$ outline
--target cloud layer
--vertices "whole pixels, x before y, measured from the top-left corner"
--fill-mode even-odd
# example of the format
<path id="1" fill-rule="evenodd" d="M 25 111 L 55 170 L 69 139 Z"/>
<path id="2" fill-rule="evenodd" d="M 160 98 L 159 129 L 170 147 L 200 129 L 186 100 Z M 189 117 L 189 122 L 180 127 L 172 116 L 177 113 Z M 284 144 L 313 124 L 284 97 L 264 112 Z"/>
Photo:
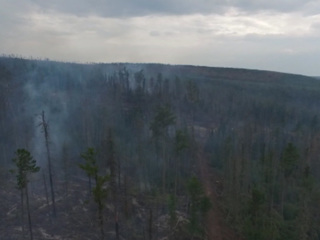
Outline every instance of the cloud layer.
<path id="1" fill-rule="evenodd" d="M 26 0 L 0 0 L 1 7 L 0 14 L 0 47 L 2 53 L 47 58 L 58 60 L 82 62 L 157 62 L 177 64 L 189 64 L 215 66 L 254 68 L 299 73 L 310 75 L 320 75 L 318 58 L 320 53 L 320 48 L 318 42 L 320 35 L 320 15 L 316 13 L 320 8 L 319 1 L 284 0 L 280 2 L 260 0 L 255 1 L 243 0 L 239 1 L 199 0 L 178 0 L 174 1 L 164 0 L 149 1 L 145 0 L 94 0 L 90 1 L 80 0 L 58 0 L 54 1 Z"/>
<path id="2" fill-rule="evenodd" d="M 237 8 L 242 11 L 247 13 L 251 12 L 264 11 L 292 12 L 297 11 L 303 11 L 307 14 L 311 14 L 319 10 L 319 2 L 316 0 L 284 0 L 280 1 L 272 0 L 173 0 L 120 0 L 116 1 L 110 0 L 57 0 L 53 1 L 33 0 L 32 3 L 43 9 L 49 9 L 64 13 L 85 16 L 92 14 L 104 17 L 128 17 L 150 15 L 158 14 L 161 15 L 174 15 L 197 14 L 204 14 L 221 13 L 230 7 Z"/>

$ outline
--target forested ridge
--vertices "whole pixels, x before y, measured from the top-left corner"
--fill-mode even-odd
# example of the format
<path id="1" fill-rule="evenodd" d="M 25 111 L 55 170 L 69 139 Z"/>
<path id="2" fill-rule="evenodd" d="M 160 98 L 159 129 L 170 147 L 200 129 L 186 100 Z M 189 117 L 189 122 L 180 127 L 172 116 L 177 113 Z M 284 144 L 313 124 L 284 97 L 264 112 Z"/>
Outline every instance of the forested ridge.
<path id="1" fill-rule="evenodd" d="M 211 239 L 214 230 L 219 232 L 215 239 L 281 240 L 290 239 L 296 240 L 320 239 L 320 191 L 319 187 L 320 173 L 320 82 L 317 78 L 276 72 L 240 69 L 174 65 L 118 63 L 104 64 L 82 64 L 4 57 L 0 57 L 0 239 L 61 239 Z"/>

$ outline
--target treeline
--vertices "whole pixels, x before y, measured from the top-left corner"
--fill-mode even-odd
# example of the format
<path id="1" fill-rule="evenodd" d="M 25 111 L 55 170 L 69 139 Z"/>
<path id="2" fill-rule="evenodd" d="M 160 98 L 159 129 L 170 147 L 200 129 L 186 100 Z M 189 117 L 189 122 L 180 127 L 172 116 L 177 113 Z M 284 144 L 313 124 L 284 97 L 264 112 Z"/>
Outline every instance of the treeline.
<path id="1" fill-rule="evenodd" d="M 150 64 L 75 64 L 1 57 L 0 62 L 0 135 L 1 176 L 6 176 L 16 149 L 24 148 L 29 150 L 42 168 L 47 168 L 46 145 L 40 125 L 43 110 L 48 120 L 54 182 L 59 182 L 64 191 L 56 190 L 61 194 L 68 194 L 76 178 L 86 175 L 78 165 L 84 163 L 80 156 L 89 148 L 95 152 L 95 163 L 101 176 L 109 176 L 104 185 L 111 191 L 109 201 L 114 207 L 112 219 L 123 218 L 129 219 L 130 209 L 127 197 L 130 191 L 136 195 L 145 194 L 144 208 L 149 209 L 144 215 L 142 231 L 138 220 L 127 222 L 120 235 L 126 237 L 134 231 L 137 239 L 156 239 L 156 219 L 166 213 L 170 218 L 167 236 L 176 230 L 176 224 L 181 217 L 175 214 L 180 211 L 188 214 L 188 223 L 194 226 L 181 229 L 170 237 L 203 237 L 205 233 L 203 226 L 204 216 L 210 205 L 205 199 L 202 186 L 198 184 L 198 153 L 203 152 L 221 181 L 213 184 L 221 197 L 219 204 L 226 214 L 227 221 L 245 239 L 319 239 L 319 211 L 317 206 L 320 168 L 318 162 L 320 84 L 318 80 L 304 76 L 258 71 Z M 107 226 L 113 226 L 114 220 L 107 221 Z M 101 207 L 97 201 L 102 212 L 111 211 Z M 203 206 L 196 210 L 195 205 Z M 99 186 L 96 178 L 95 187 Z"/>

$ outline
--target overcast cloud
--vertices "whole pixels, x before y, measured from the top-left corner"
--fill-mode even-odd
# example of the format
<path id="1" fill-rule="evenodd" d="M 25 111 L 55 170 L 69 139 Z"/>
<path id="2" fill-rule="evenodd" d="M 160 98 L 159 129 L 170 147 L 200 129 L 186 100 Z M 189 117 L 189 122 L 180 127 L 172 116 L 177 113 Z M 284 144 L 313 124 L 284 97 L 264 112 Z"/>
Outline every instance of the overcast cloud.
<path id="1" fill-rule="evenodd" d="M 67 61 L 84 62 L 154 62 L 176 64 L 185 64 L 262 69 L 305 74 L 310 75 L 320 75 L 320 1 L 294 0 L 284 0 L 280 1 L 270 0 L 225 0 L 119 0 L 115 1 L 107 0 L 57 0 L 53 1 L 33 0 L 0 0 L 0 53 L 7 54 L 15 54 L 27 57 L 36 57 Z"/>

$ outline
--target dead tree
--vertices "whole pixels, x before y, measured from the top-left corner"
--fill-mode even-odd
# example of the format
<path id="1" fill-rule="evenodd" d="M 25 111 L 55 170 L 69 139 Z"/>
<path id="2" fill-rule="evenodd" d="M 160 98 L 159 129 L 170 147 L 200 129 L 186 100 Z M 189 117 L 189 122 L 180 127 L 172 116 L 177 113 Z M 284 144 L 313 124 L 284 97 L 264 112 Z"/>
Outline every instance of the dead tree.
<path id="1" fill-rule="evenodd" d="M 52 168 L 50 151 L 49 142 L 49 134 L 48 130 L 49 126 L 45 118 L 45 112 L 43 111 L 42 110 L 41 121 L 40 125 L 44 134 L 45 140 L 46 151 L 47 153 L 48 166 L 49 180 L 51 192 L 52 208 L 52 212 L 54 217 L 56 217 L 55 197 L 54 190 L 52 172 Z"/>

